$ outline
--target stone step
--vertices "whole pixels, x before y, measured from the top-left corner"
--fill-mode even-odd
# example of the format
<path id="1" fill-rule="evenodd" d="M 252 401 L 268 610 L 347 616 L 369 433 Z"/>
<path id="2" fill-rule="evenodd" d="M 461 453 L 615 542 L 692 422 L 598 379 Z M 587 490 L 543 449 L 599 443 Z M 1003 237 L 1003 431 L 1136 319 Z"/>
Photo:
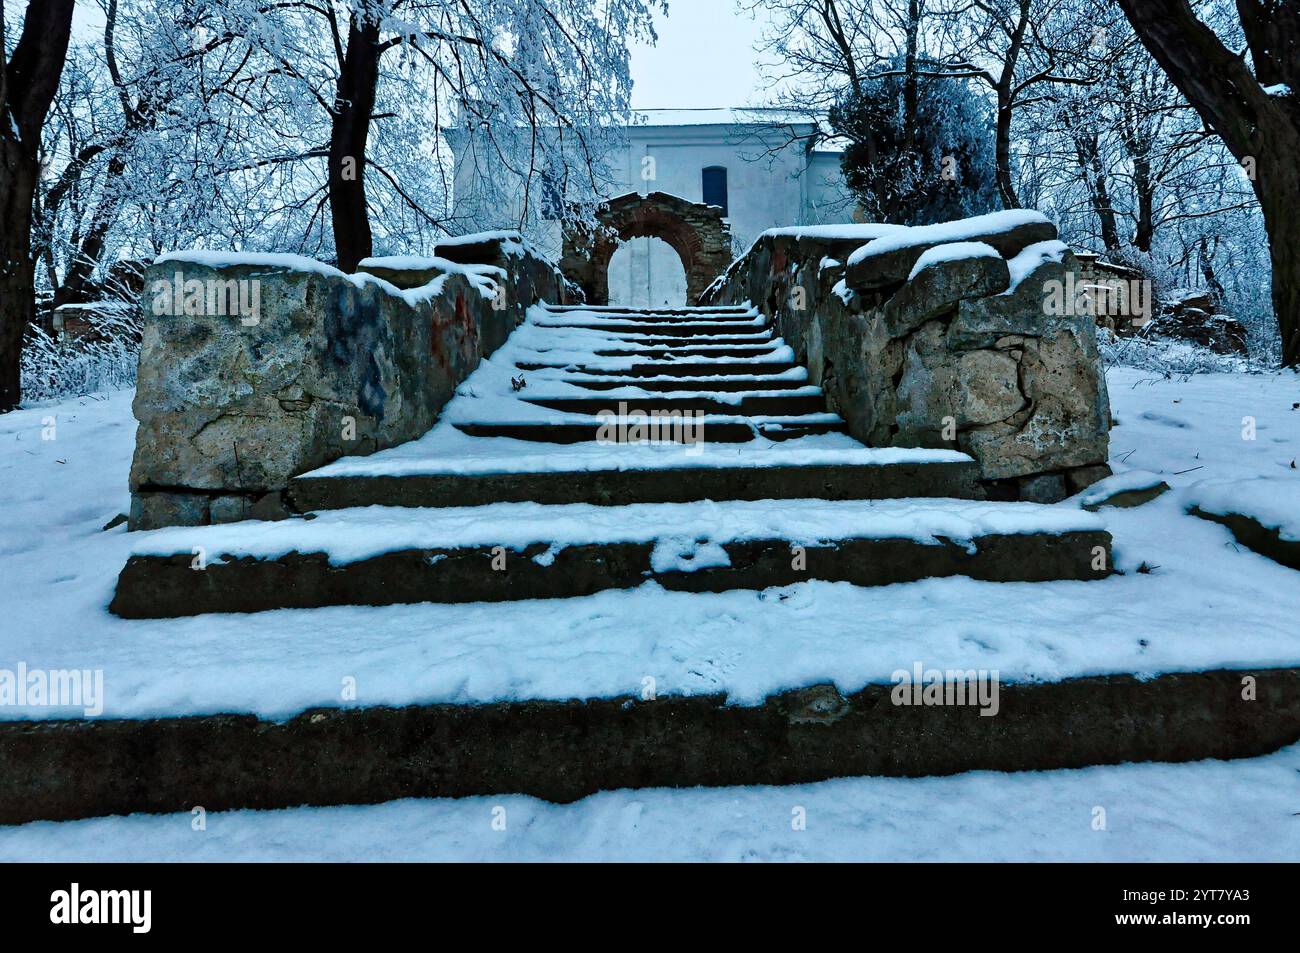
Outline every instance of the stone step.
<path id="1" fill-rule="evenodd" d="M 613 320 L 597 325 L 566 323 L 547 323 L 539 326 L 547 328 L 593 330 L 615 334 L 642 334 L 681 338 L 730 336 L 744 333 L 742 329 L 767 330 L 766 326 L 758 323 L 737 322 L 725 323 L 713 320 L 696 322 L 664 322 Z"/>
<path id="2" fill-rule="evenodd" d="M 668 396 L 619 400 L 606 397 L 576 398 L 526 398 L 525 403 L 567 413 L 597 416 L 604 413 L 618 413 L 621 404 L 631 411 L 648 413 L 677 411 L 721 415 L 752 416 L 793 416 L 822 413 L 826 410 L 824 397 L 820 393 L 783 396 L 765 395 L 749 395 L 734 403 L 706 395 L 688 396 Z"/>
<path id="3" fill-rule="evenodd" d="M 1043 771 L 1132 762 L 1248 758 L 1262 756 L 1300 740 L 1300 669 L 1171 673 L 1143 677 L 1121 674 L 1053 682 L 999 682 L 997 717 L 985 717 L 977 704 L 922 706 L 894 704 L 894 684 L 871 684 L 847 697 L 828 684 L 776 693 L 759 704 L 736 704 L 722 694 L 574 700 L 317 709 L 280 722 L 233 714 L 127 720 L 99 719 L 0 722 L 0 825 L 143 813 L 189 813 L 197 803 L 210 811 L 376 803 L 409 798 L 527 795 L 565 804 L 607 789 L 802 784 L 849 776 L 919 777 L 974 771 Z M 1258 687 L 1257 702 L 1241 704 L 1241 685 L 1248 676 Z"/>
<path id="4" fill-rule="evenodd" d="M 598 321 L 613 319 L 664 321 L 723 320 L 751 320 L 762 316 L 758 309 L 747 306 L 729 306 L 710 308 L 637 308 L 621 306 L 591 307 L 548 307 L 543 308 L 540 320 L 559 319 Z"/>
<path id="5" fill-rule="evenodd" d="M 751 420 L 726 420 L 675 425 L 672 421 L 659 421 L 660 442 L 679 443 L 744 443 L 760 438 L 777 441 L 789 440 L 807 436 L 846 432 L 846 426 L 841 419 L 804 421 L 797 417 Z M 588 423 L 456 423 L 456 429 L 469 436 L 484 438 L 503 438 L 555 444 L 570 444 L 599 440 L 603 424 L 599 420 Z"/>
<path id="6" fill-rule="evenodd" d="M 716 323 L 745 326 L 766 327 L 766 317 L 754 311 L 735 312 L 692 312 L 688 313 L 656 312 L 613 312 L 586 317 L 579 315 L 554 315 L 543 319 L 538 323 L 544 327 L 554 326 L 554 322 L 561 321 L 578 326 L 587 326 L 599 329 L 609 322 L 635 323 L 644 326 L 660 326 L 667 327 L 682 326 L 698 323 Z"/>
<path id="7" fill-rule="evenodd" d="M 415 511 L 390 507 L 320 513 L 313 518 L 156 531 L 136 543 L 109 609 L 123 618 L 170 618 L 220 612 L 247 612 L 332 606 L 484 602 L 579 597 L 610 589 L 631 589 L 652 581 L 669 590 L 704 592 L 770 588 L 814 579 L 872 587 L 954 575 L 995 583 L 1101 579 L 1109 575 L 1111 538 L 1095 514 L 1030 504 L 889 501 L 829 503 L 821 500 L 786 500 L 777 511 L 765 502 L 609 507 L 499 504 L 473 509 Z"/>
<path id="8" fill-rule="evenodd" d="M 668 337 L 657 335 L 609 335 L 606 339 L 609 346 L 638 346 L 643 348 L 666 349 L 721 347 L 772 347 L 781 346 L 781 341 L 770 329 L 753 335 L 734 335 L 686 337 Z"/>
<path id="9" fill-rule="evenodd" d="M 545 311 L 555 314 L 571 314 L 588 312 L 599 315 L 612 314 L 638 316 L 701 316 L 743 314 L 752 316 L 757 313 L 753 308 L 741 305 L 728 305 L 708 307 L 680 307 L 638 308 L 621 305 L 544 305 Z"/>
<path id="10" fill-rule="evenodd" d="M 773 462 L 769 465 L 685 466 L 681 458 L 663 461 L 658 467 L 592 468 L 551 471 L 456 473 L 436 470 L 447 461 L 431 461 L 434 471 L 386 474 L 302 476 L 292 480 L 287 496 L 300 513 L 377 506 L 421 508 L 478 507 L 499 502 L 561 505 L 587 502 L 608 507 L 642 503 L 686 503 L 704 500 L 761 500 L 822 499 L 831 501 L 912 498 L 982 499 L 975 462 L 826 463 L 813 458 L 796 464 Z"/>
<path id="11" fill-rule="evenodd" d="M 785 347 L 782 343 L 769 341 L 764 343 L 739 345 L 667 346 L 644 347 L 633 349 L 598 349 L 593 352 L 598 357 L 639 357 L 652 360 L 672 360 L 687 357 L 719 358 L 750 357 L 761 357 L 772 354 Z"/>
<path id="12" fill-rule="evenodd" d="M 810 386 L 807 381 L 776 377 L 720 377 L 660 379 L 650 379 L 615 377 L 566 378 L 564 382 L 586 390 L 601 391 L 632 387 L 643 391 L 666 392 L 725 392 L 799 390 Z"/>
<path id="13" fill-rule="evenodd" d="M 633 364 L 623 368 L 611 369 L 574 364 L 518 363 L 517 367 L 523 371 L 554 370 L 565 370 L 575 373 L 607 377 L 613 376 L 637 378 L 666 376 L 704 378 L 724 376 L 729 377 L 756 377 L 781 375 L 803 367 L 792 362 L 781 360 L 767 362 L 755 361 L 730 361 L 708 362 L 695 360 L 689 361 L 665 361 Z"/>

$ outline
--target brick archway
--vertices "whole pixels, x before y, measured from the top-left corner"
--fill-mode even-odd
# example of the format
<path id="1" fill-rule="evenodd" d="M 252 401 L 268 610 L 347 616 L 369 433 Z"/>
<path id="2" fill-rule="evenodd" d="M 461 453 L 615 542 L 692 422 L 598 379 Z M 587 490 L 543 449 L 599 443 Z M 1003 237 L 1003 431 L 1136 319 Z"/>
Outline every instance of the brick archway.
<path id="1" fill-rule="evenodd" d="M 599 229 L 566 229 L 560 267 L 565 277 L 582 288 L 588 304 L 601 305 L 609 303 L 608 270 L 611 259 L 622 243 L 641 237 L 659 238 L 672 247 L 681 259 L 686 274 L 688 304 L 695 304 L 708 286 L 725 271 L 732 259 L 730 227 L 723 220 L 723 209 L 687 201 L 665 193 L 654 192 L 644 196 L 631 192 L 602 204 L 596 213 Z"/>

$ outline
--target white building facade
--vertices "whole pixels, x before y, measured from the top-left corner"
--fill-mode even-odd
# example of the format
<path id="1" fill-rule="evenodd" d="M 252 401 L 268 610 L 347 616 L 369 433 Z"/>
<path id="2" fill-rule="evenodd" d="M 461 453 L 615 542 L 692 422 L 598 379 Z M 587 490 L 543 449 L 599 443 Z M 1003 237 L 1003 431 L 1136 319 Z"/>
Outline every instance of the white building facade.
<path id="1" fill-rule="evenodd" d="M 841 152 L 818 142 L 818 126 L 814 119 L 771 108 L 640 110 L 626 131 L 626 146 L 612 152 L 605 172 L 609 181 L 607 199 L 630 192 L 664 192 L 694 202 L 723 207 L 739 255 L 767 228 L 852 221 L 855 205 L 845 186 L 840 167 Z M 679 305 L 686 300 L 686 278 L 677 253 L 665 243 L 650 237 L 629 241 L 612 259 L 609 272 L 610 302 L 638 306 Z M 472 202 L 483 167 L 461 137 L 455 144 L 457 213 L 463 201 Z M 558 223 L 543 222 L 531 229 L 530 238 L 547 253 L 558 253 L 561 237 Z"/>

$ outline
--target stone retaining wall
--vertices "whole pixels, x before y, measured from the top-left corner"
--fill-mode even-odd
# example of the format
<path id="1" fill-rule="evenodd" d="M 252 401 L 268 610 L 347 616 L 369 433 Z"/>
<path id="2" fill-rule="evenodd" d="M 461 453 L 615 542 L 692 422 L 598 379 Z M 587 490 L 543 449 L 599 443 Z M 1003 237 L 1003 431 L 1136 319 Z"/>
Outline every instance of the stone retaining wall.
<path id="1" fill-rule="evenodd" d="M 217 255 L 199 252 L 168 255 L 148 269 L 141 307 L 144 329 L 134 410 L 139 427 L 131 474 L 131 529 L 229 522 L 252 517 L 273 517 L 283 510 L 279 495 L 292 477 L 347 455 L 368 454 L 426 434 L 458 384 L 521 323 L 528 307 L 540 300 L 563 302 L 563 281 L 556 269 L 527 250 L 517 236 L 497 236 L 472 244 L 456 244 L 456 259 L 372 259 L 354 276 L 298 256 Z"/>
<path id="2" fill-rule="evenodd" d="M 701 304 L 752 303 L 770 317 L 855 436 L 870 446 L 957 448 L 974 456 L 992 498 L 1054 502 L 1107 475 L 1109 404 L 1091 315 L 1075 313 L 1056 291 L 1079 265 L 1045 217 L 1022 211 L 926 228 L 859 226 L 775 230 L 766 234 L 707 291 Z"/>

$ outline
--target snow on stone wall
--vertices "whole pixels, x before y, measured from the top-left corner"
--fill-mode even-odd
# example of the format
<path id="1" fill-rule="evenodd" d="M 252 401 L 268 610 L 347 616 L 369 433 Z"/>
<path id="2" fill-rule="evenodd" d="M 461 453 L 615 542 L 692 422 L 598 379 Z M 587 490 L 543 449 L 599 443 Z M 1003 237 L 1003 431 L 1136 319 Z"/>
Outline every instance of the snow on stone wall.
<path id="1" fill-rule="evenodd" d="M 455 259 L 375 259 L 354 276 L 300 256 L 256 256 L 187 252 L 166 255 L 148 269 L 141 305 L 143 332 L 135 413 L 139 426 L 131 476 L 131 529 L 228 522 L 280 512 L 280 493 L 291 477 L 345 456 L 368 454 L 427 433 L 458 384 L 522 322 L 527 308 L 539 300 L 562 301 L 562 281 L 556 269 L 505 236 L 481 236 L 481 241 L 459 243 Z M 471 248 L 478 261 L 464 261 Z"/>
<path id="2" fill-rule="evenodd" d="M 995 495 L 1046 502 L 1058 500 L 1106 476 L 1110 413 L 1092 317 L 1055 306 L 1052 292 L 1078 264 L 1048 219 L 1036 212 L 1018 211 L 918 228 L 861 225 L 777 230 L 766 233 L 706 293 L 701 304 L 751 302 L 771 317 L 854 435 L 870 446 L 945 447 L 969 452 L 980 464 L 982 477 Z"/>

